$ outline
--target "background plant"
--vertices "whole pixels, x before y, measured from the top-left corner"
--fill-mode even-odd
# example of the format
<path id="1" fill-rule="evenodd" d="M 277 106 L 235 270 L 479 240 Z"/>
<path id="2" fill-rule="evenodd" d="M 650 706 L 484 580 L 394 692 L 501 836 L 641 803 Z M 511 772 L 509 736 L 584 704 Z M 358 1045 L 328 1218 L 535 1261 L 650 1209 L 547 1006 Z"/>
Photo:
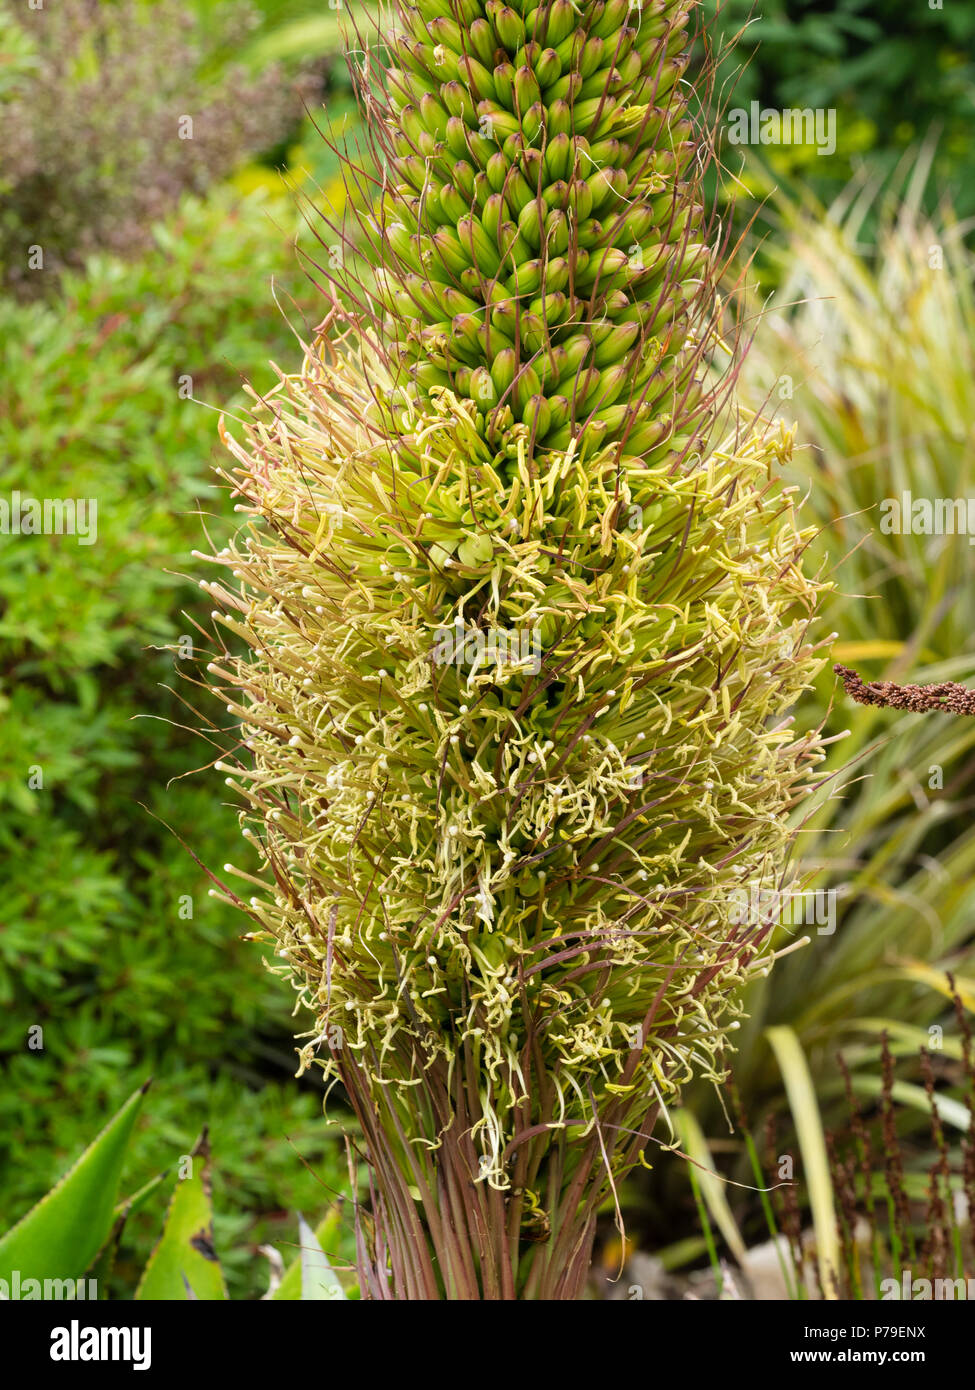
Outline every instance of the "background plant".
<path id="1" fill-rule="evenodd" d="M 153 223 L 173 209 L 184 191 L 199 193 L 229 173 L 249 154 L 273 146 L 297 122 L 303 95 L 314 100 L 321 87 L 310 77 L 298 84 L 286 81 L 279 67 L 256 73 L 239 64 L 216 66 L 213 51 L 236 47 L 257 18 L 245 5 L 220 6 L 210 17 L 206 48 L 192 14 L 177 0 L 98 2 L 94 0 L 67 0 L 35 10 L 16 0 L 5 0 L 0 8 L 0 43 L 15 61 L 4 64 L 0 106 L 0 141 L 5 153 L 0 179 L 0 278 L 20 295 L 34 295 L 50 289 L 51 277 L 66 266 L 79 266 L 92 251 L 129 255 L 151 245 Z M 29 251 L 37 245 L 44 251 L 44 270 L 30 268 Z"/>
<path id="2" fill-rule="evenodd" d="M 169 1172 L 158 1173 L 130 1196 L 119 1199 L 119 1190 L 149 1083 L 133 1094 L 49 1192 L 5 1233 L 0 1233 L 0 1273 L 4 1299 L 108 1298 L 110 1285 L 119 1283 L 119 1260 L 135 1215 L 149 1204 L 153 1195 L 169 1188 L 169 1203 L 162 1229 L 138 1279 L 122 1286 L 121 1297 L 153 1301 L 222 1300 L 228 1297 L 219 1248 L 215 1243 L 210 1137 L 206 1128 L 189 1152 L 177 1156 L 175 1185 Z M 323 1240 L 332 1251 L 351 1250 L 351 1231 L 343 1232 L 341 1203 L 334 1204 L 314 1231 L 298 1216 L 297 1251 L 286 1271 L 280 1251 L 264 1245 L 259 1252 L 270 1260 L 270 1285 L 263 1297 L 284 1300 L 346 1299 L 345 1287 L 322 1247 Z"/>
<path id="3" fill-rule="evenodd" d="M 975 309 L 972 261 L 950 212 L 931 222 L 920 209 L 927 167 L 921 162 L 903 199 L 886 201 L 875 246 L 860 241 L 872 194 L 851 192 L 828 216 L 820 209 L 785 208 L 784 282 L 746 369 L 752 398 L 792 381 L 792 397 L 777 407 L 798 421 L 810 448 L 797 452 L 793 471 L 823 529 L 814 549 L 842 579 L 826 611 L 843 636 L 836 658 L 856 661 L 873 675 L 929 681 L 973 678 L 975 651 L 966 607 L 971 597 L 971 549 L 965 536 L 886 535 L 880 531 L 880 502 L 909 488 L 917 497 L 966 497 L 975 490 L 971 461 L 975 408 Z M 839 1031 L 856 1027 L 849 1005 L 855 997 L 858 1016 L 923 1027 L 947 1021 L 944 969 L 971 974 L 972 754 L 975 736 L 967 721 L 944 716 L 894 716 L 845 703 L 833 718 L 853 731 L 830 754 L 831 794 L 803 826 L 802 854 L 815 880 L 840 890 L 838 930 L 784 964 L 773 990 L 756 999 L 756 1021 L 791 1023 L 815 1058 L 835 1053 Z M 834 694 L 823 679 L 816 694 L 821 708 Z M 811 972 L 818 981 L 815 998 L 807 990 Z"/>
<path id="4" fill-rule="evenodd" d="M 206 477 L 218 409 L 237 408 L 242 378 L 268 382 L 267 358 L 293 351 L 295 323 L 304 332 L 313 302 L 293 248 L 302 223 L 278 173 L 252 163 L 239 172 L 242 186 L 222 185 L 170 207 L 171 184 L 139 191 L 166 219 L 141 226 L 128 261 L 105 251 L 49 281 L 45 303 L 0 299 L 0 450 L 3 495 L 95 497 L 99 506 L 98 543 L 88 547 L 66 537 L 0 537 L 0 841 L 5 894 L 0 913 L 0 1220 L 8 1220 L 46 1190 L 69 1156 L 123 1098 L 133 1072 L 160 1077 L 153 1125 L 137 1127 L 131 1158 L 136 1179 L 146 1179 L 182 1152 L 205 1121 L 223 1153 L 217 1228 L 232 1293 L 255 1292 L 258 1266 L 243 1242 L 272 1238 L 287 1209 L 312 1209 L 322 1190 L 298 1159 L 296 1149 L 333 1185 L 346 1166 L 312 1122 L 322 1103 L 319 1088 L 295 1086 L 289 997 L 237 939 L 237 922 L 206 894 L 210 882 L 174 837 L 193 834 L 210 863 L 221 864 L 235 838 L 213 799 L 189 776 L 201 758 L 180 687 L 181 662 L 162 649 L 182 636 L 193 641 L 210 605 L 185 575 L 204 511 L 215 536 L 221 534 L 220 499 Z M 158 1218 L 158 1193 L 131 1219 L 118 1273 L 123 1286 L 147 1255 Z M 199 111 L 213 91 L 228 91 L 218 49 L 192 34 L 180 39 L 208 55 L 208 87 L 184 70 L 185 105 Z M 15 50 L 18 100 L 29 105 L 37 65 L 58 66 L 43 29 Z M 111 121 L 138 121 L 146 93 L 126 86 Z M 77 145 L 49 148 L 45 165 L 54 179 L 62 153 L 68 183 Z M 313 173 L 328 188 L 335 164 L 320 140 Z M 173 55 L 164 45 L 137 60 L 150 66 Z M 44 788 L 28 788 L 29 767 L 42 768 Z M 102 13 L 88 36 L 122 22 Z M 172 37 L 173 7 L 166 6 L 159 29 Z M 31 1028 L 43 1028 L 43 1049 L 28 1047 Z M 271 104 L 273 138 L 286 97 Z"/>
<path id="5" fill-rule="evenodd" d="M 935 177 L 928 192 L 928 211 L 948 189 L 961 215 L 972 214 L 972 102 L 975 85 L 975 14 L 969 6 L 946 3 L 939 7 L 910 0 L 731 0 L 712 0 L 716 38 L 729 39 L 740 33 L 740 40 L 719 70 L 719 81 L 735 81 L 732 105 L 747 108 L 752 99 L 771 109 L 835 109 L 837 113 L 837 151 L 824 158 L 812 146 L 763 147 L 745 170 L 745 182 L 760 198 L 784 186 L 798 194 L 811 190 L 821 201 L 832 202 L 856 173 L 868 168 L 871 177 L 888 178 L 911 147 L 930 136 L 938 138 Z"/>
<path id="6" fill-rule="evenodd" d="M 972 1280 L 975 1261 L 971 1213 L 975 1208 L 975 1148 L 972 1143 L 973 1059 L 969 1013 L 950 975 L 944 982 L 954 1007 L 952 1035 L 915 1033 L 915 1053 L 902 1072 L 884 1031 L 868 1097 L 857 1096 L 845 1056 L 835 1058 L 844 1083 L 844 1104 L 829 1106 L 833 1127 L 826 1127 L 810 1069 L 794 1031 L 782 1025 L 769 1030 L 769 1039 L 783 1072 L 795 1134 L 771 1111 L 757 1133 L 742 1110 L 736 1090 L 730 1094 L 738 1131 L 733 1147 L 753 1182 L 752 1190 L 727 1188 L 688 1111 L 681 1127 L 693 1161 L 689 1170 L 702 1226 L 701 1246 L 708 1251 L 718 1296 L 810 1299 L 832 1288 L 841 1298 L 859 1301 L 925 1296 L 913 1280 L 929 1280 L 927 1298 L 969 1297 L 954 1281 Z M 947 1281 L 948 1293 L 931 1290 L 936 1281 Z M 771 1246 L 779 1265 L 779 1278 L 768 1255 Z M 725 1243 L 735 1262 L 720 1258 Z"/>

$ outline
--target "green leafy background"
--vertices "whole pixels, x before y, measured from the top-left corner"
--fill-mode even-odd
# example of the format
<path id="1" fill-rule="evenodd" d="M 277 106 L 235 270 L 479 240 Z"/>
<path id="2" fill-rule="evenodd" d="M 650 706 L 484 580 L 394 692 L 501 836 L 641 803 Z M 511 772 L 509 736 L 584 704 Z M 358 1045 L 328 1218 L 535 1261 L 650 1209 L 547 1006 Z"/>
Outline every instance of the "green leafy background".
<path id="1" fill-rule="evenodd" d="M 206 1124 L 213 1156 L 215 1237 L 231 1297 L 255 1296 L 267 1287 L 259 1244 L 294 1240 L 294 1211 L 319 1212 L 346 1183 L 344 1153 L 320 1121 L 322 1094 L 313 1077 L 296 1081 L 290 992 L 241 937 L 244 920 L 207 896 L 209 881 L 179 840 L 207 864 L 246 863 L 235 820 L 214 773 L 193 774 L 209 757 L 194 728 L 192 667 L 165 650 L 185 633 L 204 646 L 209 607 L 191 551 L 205 544 L 200 514 L 216 540 L 233 520 L 229 502 L 210 482 L 218 413 L 241 408 L 244 380 L 260 390 L 274 383 L 269 359 L 287 368 L 299 357 L 296 336 L 321 317 L 322 301 L 295 258 L 295 239 L 312 251 L 316 242 L 281 174 L 320 204 L 342 199 L 335 158 L 308 120 L 296 119 L 286 138 L 251 154 L 203 194 L 182 194 L 153 227 L 150 244 L 130 260 L 99 253 L 26 296 L 0 295 L 0 468 L 3 495 L 98 497 L 98 544 L 79 547 L 72 537 L 0 540 L 0 1231 L 25 1214 L 146 1077 L 156 1078 L 130 1144 L 123 1189 L 129 1193 L 176 1163 Z M 882 179 L 933 129 L 940 137 L 920 202 L 933 208 L 947 187 L 962 215 L 975 197 L 972 132 L 974 9 L 951 0 L 938 12 L 915 0 L 844 0 L 826 5 L 765 0 L 729 68 L 750 56 L 734 104 L 838 106 L 840 142 L 834 158 L 787 149 L 749 165 L 745 184 L 761 198 L 776 180 L 797 194 L 829 200 L 858 172 Z M 336 50 L 339 12 L 302 0 L 262 0 L 235 52 L 221 46 L 215 8 L 202 2 L 194 9 L 207 59 L 187 90 L 233 64 L 312 66 L 324 83 L 324 108 L 315 119 L 340 131 L 353 119 L 348 81 Z M 131 1295 L 164 1219 L 170 1183 L 153 1190 L 130 1220 L 108 1286 Z M 37 58 L 2 4 L 0 104 L 28 91 Z M 744 1058 L 762 1103 L 785 1104 L 766 1050 Z M 884 853 L 883 814 L 903 816 L 903 801 L 868 809 L 871 840 Z M 747 20 L 750 0 L 726 0 L 719 24 L 729 35 Z M 0 224 L 15 225 L 18 192 L 0 177 Z M 869 628 L 852 599 L 833 624 Z M 925 853 L 948 856 L 955 841 L 943 833 L 924 843 Z M 971 353 L 974 331 L 969 318 L 961 325 L 959 351 Z M 43 767 L 44 789 L 28 788 L 29 768 Z M 180 396 L 180 378 L 189 375 L 194 400 Z M 349 1254 L 348 1237 L 335 1229 L 333 1245 Z M 44 1049 L 28 1046 L 40 1024 Z"/>

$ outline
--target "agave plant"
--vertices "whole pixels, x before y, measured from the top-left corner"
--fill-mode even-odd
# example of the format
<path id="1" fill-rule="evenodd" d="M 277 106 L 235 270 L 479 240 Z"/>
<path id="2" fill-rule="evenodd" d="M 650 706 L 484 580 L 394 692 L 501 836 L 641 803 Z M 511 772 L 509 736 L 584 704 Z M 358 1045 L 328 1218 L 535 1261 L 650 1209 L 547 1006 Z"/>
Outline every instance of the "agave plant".
<path id="1" fill-rule="evenodd" d="M 238 464 L 225 474 L 250 521 L 217 560 L 231 573 L 211 590 L 225 641 L 209 666 L 211 684 L 236 720 L 233 746 L 217 765 L 243 798 L 242 830 L 264 859 L 241 904 L 316 1018 L 299 1054 L 340 1083 L 360 1125 L 370 1198 L 358 1214 L 358 1269 L 364 1298 L 573 1299 L 584 1291 L 598 1212 L 651 1142 L 667 1143 L 666 1110 L 692 1075 L 719 1081 L 744 982 L 770 967 L 769 920 L 733 911 L 745 883 L 778 891 L 790 878 L 788 814 L 816 781 L 819 734 L 794 731 L 788 711 L 821 664 L 809 630 L 820 587 L 801 567 L 808 540 L 776 478 L 792 437 L 735 409 L 733 372 L 709 390 L 705 370 L 717 344 L 720 239 L 699 194 L 712 146 L 684 84 L 692 0 L 515 3 L 427 0 L 397 7 L 393 33 L 353 66 L 370 135 L 369 157 L 345 162 L 350 205 L 363 209 L 356 233 L 341 227 L 327 315 L 300 368 L 257 404 L 243 441 L 223 433 Z"/>
<path id="2" fill-rule="evenodd" d="M 119 1187 L 149 1082 L 133 1093 L 50 1192 L 8 1230 L 0 1233 L 0 1301 L 26 1299 L 100 1299 L 108 1297 L 107 1286 L 114 1281 L 116 1263 L 128 1222 L 161 1190 L 168 1173 L 158 1173 L 136 1192 L 119 1200 Z M 190 1153 L 181 1156 L 161 1234 L 135 1288 L 127 1295 L 138 1301 L 214 1301 L 228 1298 L 223 1272 L 214 1248 L 209 1135 L 205 1128 Z M 272 1277 L 265 1299 L 290 1300 L 346 1299 L 347 1295 L 321 1244 L 335 1240 L 341 1212 L 333 1207 L 313 1231 L 298 1214 L 298 1255 L 287 1269 L 275 1247 L 259 1248 L 271 1261 Z"/>

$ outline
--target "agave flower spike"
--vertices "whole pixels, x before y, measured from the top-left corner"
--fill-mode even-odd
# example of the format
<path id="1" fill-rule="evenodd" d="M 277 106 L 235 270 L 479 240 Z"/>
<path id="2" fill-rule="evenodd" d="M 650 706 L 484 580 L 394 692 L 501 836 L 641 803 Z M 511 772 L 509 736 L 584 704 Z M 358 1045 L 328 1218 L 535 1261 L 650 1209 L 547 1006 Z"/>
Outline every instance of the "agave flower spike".
<path id="1" fill-rule="evenodd" d="M 393 32 L 355 64 L 372 153 L 346 166 L 351 206 L 363 209 L 321 327 L 299 368 L 259 402 L 227 476 L 251 518 L 220 561 L 237 577 L 216 591 L 230 645 L 212 663 L 211 682 L 239 720 L 240 744 L 223 758 L 243 798 L 242 825 L 263 856 L 266 890 L 243 904 L 316 1021 L 301 1047 L 301 1067 L 321 1066 L 355 1113 L 368 1195 L 356 1210 L 361 1288 L 366 1298 L 574 1299 L 584 1291 L 599 1211 L 651 1142 L 668 1143 L 667 1110 L 692 1075 L 721 1081 L 746 979 L 769 966 L 772 915 L 736 912 L 745 886 L 787 887 L 793 811 L 814 782 L 819 737 L 793 730 L 787 711 L 821 664 L 810 631 L 820 585 L 802 571 L 807 539 L 777 478 L 792 436 L 734 408 L 734 371 L 714 387 L 709 372 L 718 354 L 720 235 L 700 192 L 710 149 L 686 87 L 691 0 L 422 1 L 396 6 Z"/>

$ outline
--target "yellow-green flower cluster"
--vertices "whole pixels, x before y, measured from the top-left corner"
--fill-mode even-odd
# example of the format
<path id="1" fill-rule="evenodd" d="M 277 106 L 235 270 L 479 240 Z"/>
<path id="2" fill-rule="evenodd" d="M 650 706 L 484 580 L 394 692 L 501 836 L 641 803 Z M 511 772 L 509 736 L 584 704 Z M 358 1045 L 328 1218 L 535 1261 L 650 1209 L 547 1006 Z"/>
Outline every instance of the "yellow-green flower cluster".
<path id="1" fill-rule="evenodd" d="M 720 310 L 699 191 L 706 144 L 695 135 L 683 82 L 690 0 L 524 3 L 426 0 L 400 8 L 387 64 L 362 87 L 381 167 L 378 205 L 362 226 L 379 268 L 342 273 L 325 326 L 297 372 L 259 402 L 230 479 L 253 523 L 221 557 L 239 585 L 214 585 L 228 631 L 250 654 L 213 663 L 214 682 L 241 725 L 241 746 L 224 760 L 245 800 L 244 828 L 266 861 L 249 909 L 318 1021 L 301 1055 L 341 1080 L 361 1122 L 400 1288 L 578 1290 L 603 1184 L 635 1160 L 644 1130 L 695 1073 L 720 1080 L 745 978 L 768 965 L 769 921 L 741 921 L 740 888 L 781 888 L 789 879 L 790 820 L 821 757 L 816 734 L 796 734 L 787 713 L 820 664 L 809 631 L 820 585 L 802 571 L 808 539 L 776 474 L 792 443 L 781 428 L 743 417 L 706 386 Z M 511 1195 L 511 1215 L 455 1197 L 453 1239 L 437 1231 L 444 1193 L 475 1178 Z M 413 1194 L 420 1194 L 434 1258 L 418 1265 Z M 521 1244 L 551 1227 L 552 1250 L 523 1267 Z M 419 1147 L 434 1153 L 432 1175 L 417 1168 Z"/>
<path id="2" fill-rule="evenodd" d="M 444 391 L 394 440 L 370 431 L 380 412 L 351 363 L 327 368 L 316 351 L 259 416 L 233 482 L 262 521 L 223 558 L 243 582 L 237 615 L 224 621 L 253 647 L 253 659 L 217 666 L 233 686 L 246 749 L 234 771 L 253 810 L 247 826 L 272 867 L 275 893 L 251 908 L 286 957 L 319 1024 L 304 1057 L 329 1059 L 321 1039 L 341 1040 L 330 1069 L 351 1051 L 377 1086 L 413 1084 L 433 1057 L 476 1056 L 484 1093 L 485 1173 L 499 1184 L 528 1065 L 546 1071 L 568 1116 L 586 1117 L 590 1095 L 620 1089 L 667 1100 L 693 1071 L 719 1076 L 715 1063 L 748 971 L 762 967 L 766 925 L 734 919 L 731 894 L 743 884 L 780 885 L 789 838 L 786 818 L 819 758 L 815 736 L 796 737 L 785 713 L 818 665 L 806 629 L 817 589 L 800 571 L 807 535 L 797 530 L 791 500 L 769 478 L 791 444 L 783 431 L 746 432 L 681 470 L 598 452 L 581 463 L 573 448 L 532 455 L 527 426 L 512 424 L 499 448 L 484 441 L 473 406 Z M 480 643 L 472 635 L 536 633 L 534 644 Z M 465 637 L 444 653 L 444 630 Z"/>

